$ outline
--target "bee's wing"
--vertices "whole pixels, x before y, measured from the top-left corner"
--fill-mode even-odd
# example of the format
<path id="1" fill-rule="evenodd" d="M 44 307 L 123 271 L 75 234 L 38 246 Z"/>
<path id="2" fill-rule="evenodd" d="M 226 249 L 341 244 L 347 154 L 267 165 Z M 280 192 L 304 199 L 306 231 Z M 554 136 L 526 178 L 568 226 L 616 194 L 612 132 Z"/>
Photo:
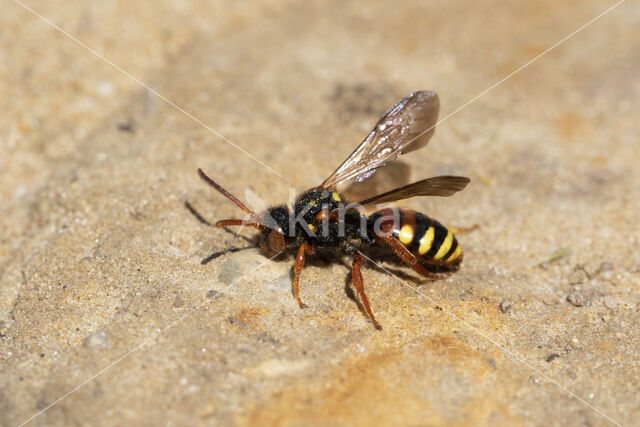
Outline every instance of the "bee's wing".
<path id="1" fill-rule="evenodd" d="M 383 203 L 406 199 L 417 196 L 441 196 L 448 197 L 465 188 L 470 181 L 470 178 L 455 176 L 437 176 L 406 185 L 362 201 L 358 204 L 365 206 L 379 203 Z"/>
<path id="2" fill-rule="evenodd" d="M 439 99 L 435 93 L 428 91 L 413 92 L 393 106 L 379 121 L 367 137 L 343 163 L 323 182 L 322 187 L 333 189 L 349 181 L 361 182 L 371 176 L 376 170 L 399 156 L 425 146 L 433 134 L 439 111 Z"/>
<path id="3" fill-rule="evenodd" d="M 268 206 L 262 198 L 256 193 L 252 187 L 245 187 L 245 198 L 250 208 L 255 212 L 261 213 L 267 211 Z"/>

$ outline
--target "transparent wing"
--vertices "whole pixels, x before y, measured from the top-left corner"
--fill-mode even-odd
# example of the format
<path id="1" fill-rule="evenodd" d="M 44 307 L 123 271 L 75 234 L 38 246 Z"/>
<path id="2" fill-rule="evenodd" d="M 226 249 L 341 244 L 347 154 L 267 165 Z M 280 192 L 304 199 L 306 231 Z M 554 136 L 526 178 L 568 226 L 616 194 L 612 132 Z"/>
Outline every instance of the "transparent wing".
<path id="1" fill-rule="evenodd" d="M 256 193 L 252 187 L 246 187 L 244 192 L 245 194 L 245 199 L 248 205 L 254 213 L 255 212 L 261 213 L 267 211 L 268 207 L 264 200 Z"/>
<path id="2" fill-rule="evenodd" d="M 441 196 L 448 197 L 465 188 L 471 180 L 465 177 L 451 176 L 437 176 L 406 185 L 362 201 L 359 204 L 363 206 L 371 205 L 375 203 L 383 203 L 406 199 L 418 196 Z"/>
<path id="3" fill-rule="evenodd" d="M 361 182 L 374 174 L 376 170 L 403 154 L 416 150 L 426 145 L 434 132 L 439 110 L 439 99 L 435 93 L 428 91 L 413 92 L 393 106 L 379 121 L 367 137 L 343 163 L 323 182 L 322 186 L 331 189 L 338 187 L 347 182 L 352 181 Z"/>

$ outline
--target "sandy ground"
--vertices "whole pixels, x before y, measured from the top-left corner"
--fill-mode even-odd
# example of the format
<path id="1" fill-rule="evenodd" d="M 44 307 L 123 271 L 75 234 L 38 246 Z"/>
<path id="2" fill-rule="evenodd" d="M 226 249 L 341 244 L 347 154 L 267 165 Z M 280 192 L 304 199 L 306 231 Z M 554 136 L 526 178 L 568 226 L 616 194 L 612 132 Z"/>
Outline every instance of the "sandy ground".
<path id="1" fill-rule="evenodd" d="M 375 331 L 350 291 L 349 259 L 315 260 L 303 272 L 301 293 L 310 308 L 299 310 L 291 295 L 291 258 L 270 260 L 256 249 L 225 254 L 202 266 L 201 261 L 216 251 L 248 245 L 243 239 L 201 223 L 185 206 L 186 201 L 209 221 L 239 214 L 236 208 L 197 179 L 198 166 L 244 200 L 248 186 L 268 204 L 289 200 L 290 194 L 320 183 L 354 148 L 388 106 L 413 90 L 430 89 L 439 93 L 444 117 L 614 4 L 610 1 L 474 2 L 317 2 L 267 1 L 241 5 L 230 2 L 28 2 L 39 13 L 122 69 L 110 65 L 12 0 L 5 0 L 0 18 L 0 171 L 0 425 L 113 425 L 134 424 L 287 425 L 580 425 L 637 424 L 640 416 L 640 252 L 640 153 L 639 142 L 640 8 L 629 0 L 441 124 L 427 148 L 411 154 L 368 190 L 444 173 L 469 175 L 472 185 L 451 199 L 415 199 L 402 203 L 454 226 L 481 225 L 476 232 L 458 237 L 466 254 L 461 271 L 442 281 L 425 281 L 391 259 L 364 268 L 365 287 L 384 331 Z M 280 174 L 271 172 L 240 149 Z"/>

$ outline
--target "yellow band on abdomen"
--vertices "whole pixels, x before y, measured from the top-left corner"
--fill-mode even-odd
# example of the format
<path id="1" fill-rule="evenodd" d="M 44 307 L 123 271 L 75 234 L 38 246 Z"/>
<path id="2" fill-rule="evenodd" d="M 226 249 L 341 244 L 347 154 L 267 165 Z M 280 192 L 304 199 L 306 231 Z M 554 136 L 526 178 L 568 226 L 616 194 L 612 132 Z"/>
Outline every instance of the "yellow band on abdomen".
<path id="1" fill-rule="evenodd" d="M 420 245 L 418 251 L 419 255 L 423 255 L 427 253 L 431 248 L 434 238 L 434 234 L 435 232 L 433 226 L 430 226 L 420 241 Z"/>
<path id="2" fill-rule="evenodd" d="M 462 246 L 458 245 L 454 252 L 446 259 L 446 262 L 451 262 L 457 259 L 461 254 L 461 247 Z"/>
<path id="3" fill-rule="evenodd" d="M 403 245 L 408 245 L 412 242 L 413 238 L 413 234 L 414 232 L 412 227 L 408 225 L 404 225 L 401 229 L 398 237 L 401 243 L 405 244 Z"/>
<path id="4" fill-rule="evenodd" d="M 451 248 L 451 247 L 453 240 L 453 234 L 449 231 L 447 231 L 447 235 L 446 235 L 445 239 L 438 250 L 433 259 L 438 260 L 439 260 L 447 254 Z"/>

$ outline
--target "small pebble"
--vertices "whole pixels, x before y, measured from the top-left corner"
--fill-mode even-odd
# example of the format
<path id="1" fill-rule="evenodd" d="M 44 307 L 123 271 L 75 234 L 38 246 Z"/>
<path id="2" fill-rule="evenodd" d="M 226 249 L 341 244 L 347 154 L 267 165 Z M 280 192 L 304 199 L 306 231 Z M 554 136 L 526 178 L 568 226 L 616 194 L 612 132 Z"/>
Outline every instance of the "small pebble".
<path id="1" fill-rule="evenodd" d="M 176 296 L 173 303 L 173 307 L 178 308 L 183 306 L 185 304 L 179 295 L 176 295 Z"/>
<path id="2" fill-rule="evenodd" d="M 570 275 L 568 280 L 570 285 L 574 286 L 582 284 L 585 280 L 586 278 L 586 274 L 583 270 L 577 269 L 579 270 L 574 270 Z"/>
<path id="3" fill-rule="evenodd" d="M 581 307 L 585 305 L 586 303 L 586 299 L 583 294 L 576 292 L 574 292 L 569 295 L 568 294 L 567 301 L 568 301 L 573 305 L 577 307 Z"/>
<path id="4" fill-rule="evenodd" d="M 228 285 L 234 284 L 234 280 L 241 277 L 240 267 L 235 259 L 229 259 L 223 263 L 219 270 L 218 280 Z"/>
<path id="5" fill-rule="evenodd" d="M 123 132 L 133 132 L 133 123 L 130 119 L 129 121 L 123 122 L 118 123 L 117 127 L 118 129 L 119 130 Z"/>
<path id="6" fill-rule="evenodd" d="M 219 268 L 218 280 L 228 285 L 232 285 L 246 276 L 252 274 L 254 270 L 267 260 L 257 247 L 248 250 L 240 251 L 230 256 Z"/>
<path id="7" fill-rule="evenodd" d="M 549 363 L 558 358 L 560 358 L 560 355 L 556 353 L 552 353 L 554 354 L 551 354 L 545 359 L 547 363 Z"/>
<path id="8" fill-rule="evenodd" d="M 108 335 L 106 331 L 100 331 L 90 335 L 85 338 L 84 342 L 84 346 L 88 348 L 106 348 L 107 344 Z"/>
<path id="9" fill-rule="evenodd" d="M 608 308 L 613 310 L 614 309 L 617 307 L 617 301 L 615 297 L 611 296 L 606 296 L 604 299 L 604 305 Z"/>
<path id="10" fill-rule="evenodd" d="M 512 304 L 510 301 L 505 301 L 502 301 L 499 306 L 501 311 L 504 313 L 505 313 L 511 308 Z"/>
<path id="11" fill-rule="evenodd" d="M 602 272 L 610 271 L 614 269 L 613 263 L 612 263 L 608 261 L 605 261 L 600 264 L 599 271 Z"/>
<path id="12" fill-rule="evenodd" d="M 275 281 L 266 281 L 265 283 L 273 290 L 284 290 L 289 291 L 292 286 L 292 281 L 288 272 L 284 275 Z"/>

